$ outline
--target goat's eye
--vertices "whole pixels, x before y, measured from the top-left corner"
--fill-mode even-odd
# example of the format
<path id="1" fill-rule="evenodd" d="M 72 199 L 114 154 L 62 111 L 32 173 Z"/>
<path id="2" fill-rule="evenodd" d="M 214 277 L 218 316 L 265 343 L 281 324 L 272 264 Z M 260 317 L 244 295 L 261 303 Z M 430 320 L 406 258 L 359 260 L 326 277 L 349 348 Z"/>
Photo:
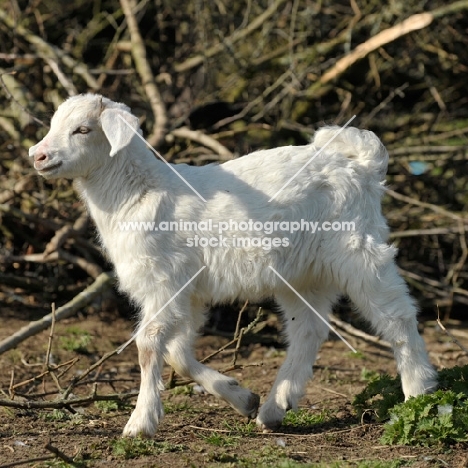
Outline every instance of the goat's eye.
<path id="1" fill-rule="evenodd" d="M 75 134 L 86 134 L 92 131 L 91 130 L 89 127 L 84 126 L 80 126 L 72 133 Z"/>

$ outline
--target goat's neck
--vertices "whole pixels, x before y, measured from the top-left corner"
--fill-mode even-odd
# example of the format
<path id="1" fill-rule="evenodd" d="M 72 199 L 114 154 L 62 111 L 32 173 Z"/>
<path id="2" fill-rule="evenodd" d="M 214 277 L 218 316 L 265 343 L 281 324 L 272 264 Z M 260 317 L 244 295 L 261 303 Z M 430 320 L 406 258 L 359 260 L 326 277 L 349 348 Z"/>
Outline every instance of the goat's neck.
<path id="1" fill-rule="evenodd" d="M 91 215 L 94 219 L 101 234 L 115 222 L 123 220 L 131 220 L 134 210 L 138 208 L 139 203 L 148 193 L 165 192 L 165 180 L 164 173 L 168 171 L 164 163 L 156 160 L 151 154 L 145 155 L 140 153 L 140 148 L 135 151 L 129 147 L 108 160 L 109 161 L 89 176 L 78 180 L 78 188 L 89 209 Z"/>

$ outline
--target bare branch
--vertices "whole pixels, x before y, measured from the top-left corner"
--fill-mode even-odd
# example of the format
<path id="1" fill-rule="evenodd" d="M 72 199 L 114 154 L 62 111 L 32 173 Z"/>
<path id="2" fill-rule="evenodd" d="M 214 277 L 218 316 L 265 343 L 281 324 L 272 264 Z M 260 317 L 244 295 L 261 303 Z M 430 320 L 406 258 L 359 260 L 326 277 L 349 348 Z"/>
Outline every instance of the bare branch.
<path id="1" fill-rule="evenodd" d="M 278 11 L 278 8 L 287 0 L 275 0 L 266 10 L 248 25 L 244 28 L 237 31 L 223 41 L 204 51 L 204 53 L 190 58 L 183 62 L 175 65 L 174 70 L 177 72 L 184 72 L 201 64 L 208 58 L 212 57 L 225 50 L 228 43 L 231 47 L 235 43 L 243 39 L 260 27 L 274 14 Z"/>
<path id="2" fill-rule="evenodd" d="M 182 127 L 172 131 L 171 135 L 178 138 L 191 140 L 201 144 L 212 150 L 219 155 L 221 159 L 226 160 L 234 159 L 234 155 L 224 146 L 212 137 L 199 131 L 192 130 L 186 127 Z"/>
<path id="3" fill-rule="evenodd" d="M 88 304 L 97 296 L 102 293 L 113 285 L 115 281 L 115 277 L 110 273 L 102 273 L 94 282 L 65 305 L 57 309 L 55 315 L 55 320 L 58 321 L 73 315 L 80 309 Z M 10 337 L 0 342 L 0 354 L 13 348 L 26 339 L 48 328 L 52 322 L 52 314 L 48 314 L 38 321 L 30 322 L 30 324 L 22 328 Z"/>
<path id="4" fill-rule="evenodd" d="M 139 30 L 137 21 L 133 12 L 136 6 L 135 0 L 120 0 L 120 2 L 126 18 L 131 39 L 131 52 L 137 71 L 140 76 L 141 80 L 153 112 L 155 121 L 152 132 L 147 139 L 149 144 L 153 146 L 158 146 L 162 141 L 166 133 L 167 120 L 165 107 L 159 91 L 156 85 L 156 81 L 147 60 L 146 50 Z"/>

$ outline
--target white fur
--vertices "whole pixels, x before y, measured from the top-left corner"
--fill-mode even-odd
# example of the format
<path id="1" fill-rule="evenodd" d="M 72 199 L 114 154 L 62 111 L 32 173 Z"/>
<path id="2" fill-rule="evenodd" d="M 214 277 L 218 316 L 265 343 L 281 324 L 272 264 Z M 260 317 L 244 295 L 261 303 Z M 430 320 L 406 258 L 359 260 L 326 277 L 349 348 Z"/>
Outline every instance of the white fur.
<path id="1" fill-rule="evenodd" d="M 436 375 L 428 360 L 423 341 L 417 331 L 416 308 L 394 264 L 395 249 L 387 244 L 388 228 L 379 208 L 388 156 L 380 141 L 372 132 L 347 127 L 288 185 L 269 203 L 270 198 L 337 133 L 338 127 L 321 128 L 310 145 L 263 150 L 223 164 L 200 167 L 180 165 L 174 167 L 206 200 L 206 204 L 163 162 L 159 160 L 119 117 L 139 131 L 138 121 L 126 106 L 94 94 L 71 97 L 57 109 L 47 136 L 30 150 L 37 170 L 46 178 L 68 177 L 76 179 L 80 193 L 97 225 L 101 239 L 116 269 L 122 289 L 141 307 L 141 323 L 152 322 L 137 337 L 141 374 L 141 388 L 135 409 L 123 432 L 125 436 L 153 435 L 163 414 L 159 391 L 163 388 L 161 369 L 163 358 L 182 375 L 192 378 L 209 392 L 225 400 L 241 414 L 252 417 L 257 413 L 259 398 L 229 377 L 224 376 L 195 360 L 192 349 L 197 330 L 202 326 L 207 305 L 247 298 L 254 301 L 274 296 L 283 311 L 289 348 L 270 395 L 258 413 L 257 424 L 266 431 L 279 427 L 287 409 L 296 407 L 308 380 L 320 345 L 329 332 L 327 328 L 269 267 L 274 267 L 326 320 L 338 295 L 347 294 L 363 315 L 384 338 L 392 343 L 406 398 L 431 390 L 436 386 Z M 117 224 L 122 221 L 179 221 L 190 221 L 291 221 L 355 221 L 355 232 L 274 232 L 270 237 L 288 237 L 290 246 L 265 249 L 258 247 L 188 247 L 188 237 L 218 235 L 210 232 L 121 231 Z M 203 266 L 203 271 L 156 316 L 161 307 Z M 226 238 L 245 237 L 246 232 L 224 232 Z"/>

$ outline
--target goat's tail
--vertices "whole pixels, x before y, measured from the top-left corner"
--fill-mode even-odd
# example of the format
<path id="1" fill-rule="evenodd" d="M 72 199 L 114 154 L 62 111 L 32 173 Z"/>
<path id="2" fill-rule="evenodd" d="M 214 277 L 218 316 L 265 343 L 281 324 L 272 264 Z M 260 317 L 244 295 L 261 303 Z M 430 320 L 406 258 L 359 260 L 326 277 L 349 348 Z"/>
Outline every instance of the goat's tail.
<path id="1" fill-rule="evenodd" d="M 373 132 L 366 130 L 362 130 L 352 127 L 343 128 L 336 126 L 330 126 L 319 129 L 315 134 L 312 142 L 318 149 L 326 146 L 328 150 L 338 152 L 351 159 L 355 160 L 361 165 L 367 168 L 371 172 L 375 173 L 381 182 L 384 180 L 387 172 L 388 162 L 388 154 L 386 149 L 379 139 Z"/>

